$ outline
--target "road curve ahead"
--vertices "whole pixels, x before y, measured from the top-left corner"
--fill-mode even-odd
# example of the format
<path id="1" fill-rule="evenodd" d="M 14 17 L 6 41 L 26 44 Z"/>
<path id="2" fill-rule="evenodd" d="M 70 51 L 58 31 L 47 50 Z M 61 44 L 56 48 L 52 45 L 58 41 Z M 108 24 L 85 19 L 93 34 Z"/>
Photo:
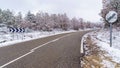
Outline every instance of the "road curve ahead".
<path id="1" fill-rule="evenodd" d="M 42 38 L 44 39 L 39 39 L 27 42 L 16 44 L 15 45 L 6 47 L 0 48 L 0 68 L 80 68 L 80 49 L 81 39 L 84 34 L 88 32 L 89 31 L 80 31 L 82 32 L 77 32 L 66 34 L 58 35 L 50 37 Z"/>

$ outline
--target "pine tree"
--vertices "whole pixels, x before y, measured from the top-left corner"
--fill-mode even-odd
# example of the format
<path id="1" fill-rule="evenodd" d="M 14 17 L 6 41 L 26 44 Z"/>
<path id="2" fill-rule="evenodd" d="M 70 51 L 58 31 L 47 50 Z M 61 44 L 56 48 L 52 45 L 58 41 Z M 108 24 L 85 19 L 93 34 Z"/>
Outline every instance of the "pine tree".
<path id="1" fill-rule="evenodd" d="M 23 21 L 21 11 L 20 13 L 19 11 L 17 16 L 15 16 L 15 26 L 21 27 L 20 26 L 20 25 L 22 22 Z"/>
<path id="2" fill-rule="evenodd" d="M 25 19 L 26 21 L 32 23 L 36 23 L 35 16 L 34 14 L 33 14 L 29 11 L 26 16 Z"/>

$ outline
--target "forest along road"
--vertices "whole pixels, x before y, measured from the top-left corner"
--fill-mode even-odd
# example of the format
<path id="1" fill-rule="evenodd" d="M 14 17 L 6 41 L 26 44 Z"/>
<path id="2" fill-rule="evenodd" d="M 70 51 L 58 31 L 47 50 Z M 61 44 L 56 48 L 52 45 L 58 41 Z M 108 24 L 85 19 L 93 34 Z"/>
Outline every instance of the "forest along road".
<path id="1" fill-rule="evenodd" d="M 80 68 L 80 47 L 82 36 L 88 32 L 90 31 L 80 31 L 82 32 L 77 32 L 71 33 L 61 34 L 53 36 L 43 38 L 39 39 L 33 40 L 26 42 L 21 43 L 12 45 L 13 46 L 8 46 L 0 48 L 0 68 Z"/>

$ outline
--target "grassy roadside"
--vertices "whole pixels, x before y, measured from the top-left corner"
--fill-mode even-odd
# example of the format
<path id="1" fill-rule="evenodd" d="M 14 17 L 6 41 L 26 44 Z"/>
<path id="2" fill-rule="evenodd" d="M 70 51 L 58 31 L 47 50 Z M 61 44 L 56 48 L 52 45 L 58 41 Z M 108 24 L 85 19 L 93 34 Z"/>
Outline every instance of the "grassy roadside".
<path id="1" fill-rule="evenodd" d="M 82 68 L 120 68 L 120 64 L 113 61 L 112 61 L 111 57 L 110 57 L 106 55 L 108 53 L 103 50 L 102 51 L 98 45 L 97 47 L 97 43 L 94 41 L 97 39 L 93 39 L 93 37 L 89 34 L 88 33 L 86 37 L 84 37 L 84 41 L 83 45 L 84 43 L 85 54 L 83 58 L 82 57 L 82 61 L 81 64 Z"/>

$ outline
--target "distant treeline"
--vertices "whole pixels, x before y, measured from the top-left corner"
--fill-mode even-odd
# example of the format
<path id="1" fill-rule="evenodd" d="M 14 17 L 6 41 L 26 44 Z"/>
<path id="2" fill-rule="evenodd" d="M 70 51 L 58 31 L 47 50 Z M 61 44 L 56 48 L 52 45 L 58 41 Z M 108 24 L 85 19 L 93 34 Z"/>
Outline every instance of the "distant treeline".
<path id="1" fill-rule="evenodd" d="M 23 18 L 23 16 L 20 11 L 16 16 L 12 11 L 8 10 L 10 9 L 4 10 L 0 9 L 0 23 L 2 24 L 6 24 L 8 26 L 21 27 L 28 28 L 34 30 L 40 30 L 47 31 L 51 31 L 55 29 L 69 30 L 72 29 L 76 30 L 90 28 L 100 28 L 103 26 L 99 23 L 93 23 L 88 21 L 84 21 L 82 18 L 76 19 L 78 18 L 74 18 L 70 19 L 66 14 L 67 13 L 61 14 L 51 14 L 40 12 L 39 12 L 35 14 L 34 14 L 29 11 L 28 12 Z"/>

